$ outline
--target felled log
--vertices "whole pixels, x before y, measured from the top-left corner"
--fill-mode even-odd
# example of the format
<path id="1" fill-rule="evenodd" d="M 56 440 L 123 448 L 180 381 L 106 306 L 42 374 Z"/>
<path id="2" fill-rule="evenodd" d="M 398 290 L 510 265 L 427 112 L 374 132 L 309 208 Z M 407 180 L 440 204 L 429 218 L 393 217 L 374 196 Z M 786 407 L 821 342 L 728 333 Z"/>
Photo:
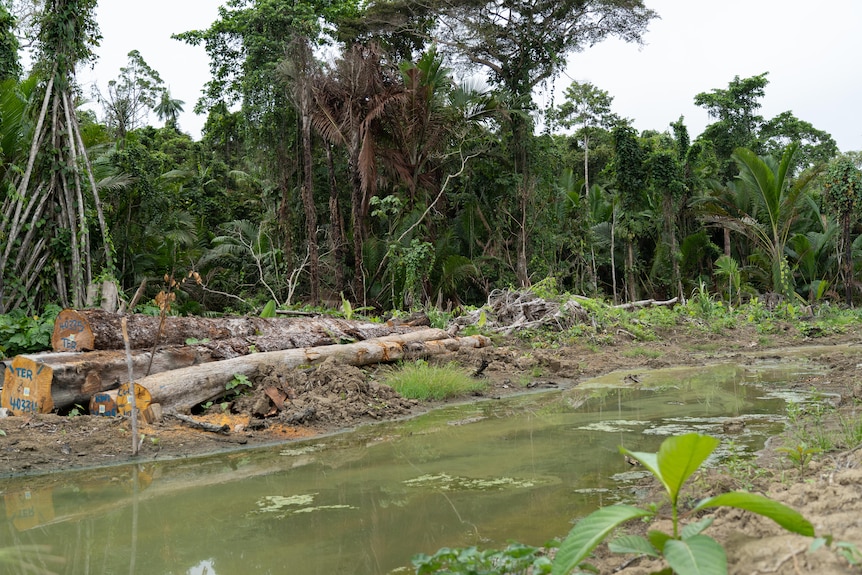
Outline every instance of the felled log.
<path id="1" fill-rule="evenodd" d="M 328 335 L 347 339 L 362 340 L 392 333 L 392 326 L 327 317 L 305 318 L 268 318 L 240 316 L 217 318 L 167 316 L 160 330 L 161 318 L 142 314 L 126 315 L 131 349 L 152 349 L 157 343 L 161 345 L 184 345 L 190 340 L 197 342 L 249 337 L 293 338 L 296 342 L 291 348 L 317 344 L 304 342 L 315 337 Z M 119 350 L 125 347 L 121 327 L 122 314 L 112 313 L 99 309 L 72 310 L 67 308 L 59 314 L 55 322 L 52 337 L 52 350 L 57 351 Z"/>
<path id="2" fill-rule="evenodd" d="M 150 391 L 152 401 L 177 412 L 186 412 L 196 405 L 219 398 L 225 394 L 227 384 L 238 374 L 251 378 L 264 366 L 277 366 L 291 368 L 307 365 L 311 366 L 319 364 L 329 358 L 348 365 L 360 366 L 409 358 L 423 357 L 470 348 L 480 348 L 490 345 L 490 339 L 480 335 L 457 338 L 449 338 L 445 331 L 437 329 L 426 329 L 405 334 L 383 337 L 351 344 L 334 345 L 254 354 L 153 375 L 136 382 Z"/>
<path id="3" fill-rule="evenodd" d="M 8 401 L 4 390 L 2 405 L 16 414 L 31 412 L 48 413 L 55 409 L 66 409 L 78 404 L 86 407 L 96 393 L 114 389 L 129 379 L 125 350 L 104 350 L 85 353 L 65 352 L 17 355 L 4 372 L 4 379 L 9 382 Z M 312 321 L 304 320 L 294 324 L 297 331 L 210 341 L 187 346 L 161 346 L 154 354 L 149 350 L 132 350 L 133 376 L 135 380 L 154 374 L 237 357 L 257 352 L 267 352 L 327 345 L 400 333 L 408 333 L 417 329 L 407 326 L 350 322 L 329 318 L 321 318 Z M 307 331 L 299 331 L 306 326 L 310 326 Z"/>
<path id="4" fill-rule="evenodd" d="M 64 409 L 78 404 L 87 407 L 94 395 L 117 387 L 129 378 L 125 352 L 109 350 L 83 354 L 71 352 L 28 354 L 16 356 L 6 367 L 2 397 L 0 403 L 14 414 L 33 413 L 48 413 L 56 409 Z M 177 369 L 215 360 L 211 351 L 205 348 L 188 346 L 159 349 L 150 363 L 151 352 L 135 351 L 131 353 L 134 378 L 145 377 L 148 367 L 151 373 Z"/>
<path id="5" fill-rule="evenodd" d="M 612 306 L 617 309 L 632 309 L 656 306 L 670 306 L 678 302 L 678 296 L 665 301 L 659 301 L 652 299 L 635 301 Z"/>

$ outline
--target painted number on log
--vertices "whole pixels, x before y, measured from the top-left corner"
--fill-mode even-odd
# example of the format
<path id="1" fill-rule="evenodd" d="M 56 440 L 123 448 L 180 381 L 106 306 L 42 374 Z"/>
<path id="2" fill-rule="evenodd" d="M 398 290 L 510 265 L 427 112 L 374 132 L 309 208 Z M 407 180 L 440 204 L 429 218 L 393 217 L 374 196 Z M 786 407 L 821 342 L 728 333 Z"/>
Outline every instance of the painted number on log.
<path id="1" fill-rule="evenodd" d="M 121 414 L 126 415 L 131 413 L 130 392 L 130 387 L 128 383 L 124 383 L 119 386 L 116 402 L 117 411 Z M 134 383 L 135 395 L 135 405 L 138 410 L 142 412 L 149 406 L 152 400 L 149 391 L 141 385 Z"/>
<path id="2" fill-rule="evenodd" d="M 7 365 L 8 373 L 0 398 L 0 403 L 14 414 L 41 413 L 50 412 L 53 408 L 53 402 L 51 396 L 52 370 L 48 366 L 23 356 L 17 356 Z"/>
<path id="3" fill-rule="evenodd" d="M 115 417 L 118 413 L 117 404 L 109 393 L 97 393 L 92 397 L 89 408 L 90 415 L 97 415 L 109 417 Z"/>
<path id="4" fill-rule="evenodd" d="M 84 324 L 80 319 L 68 318 L 58 324 L 57 327 L 60 331 L 67 334 L 66 336 L 60 338 L 63 350 L 73 351 L 78 349 L 77 348 L 76 334 L 83 332 L 85 328 Z"/>

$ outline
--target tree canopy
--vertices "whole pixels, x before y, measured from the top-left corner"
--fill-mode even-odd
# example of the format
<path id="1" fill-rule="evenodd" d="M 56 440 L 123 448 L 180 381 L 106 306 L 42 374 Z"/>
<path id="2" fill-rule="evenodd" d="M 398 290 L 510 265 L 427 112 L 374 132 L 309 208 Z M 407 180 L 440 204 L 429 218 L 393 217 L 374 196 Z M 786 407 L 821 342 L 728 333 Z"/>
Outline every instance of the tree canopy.
<path id="1" fill-rule="evenodd" d="M 126 303 L 141 289 L 145 302 L 171 291 L 173 311 L 189 313 L 259 310 L 267 304 L 374 308 L 444 308 L 483 303 L 495 286 L 553 284 L 563 290 L 615 299 L 688 297 L 695 291 L 738 301 L 772 292 L 786 299 L 831 298 L 860 303 L 859 154 L 840 155 L 831 136 L 788 110 L 768 119 L 761 113 L 769 74 L 733 78 L 727 85 L 692 96 L 712 120 L 701 134 L 691 134 L 680 115 L 662 130 L 641 131 L 612 110 L 614 94 L 575 78 L 539 133 L 533 91 L 559 77 L 568 56 L 612 37 L 640 44 L 657 14 L 641 0 L 374 0 L 362 3 L 355 0 L 227 0 L 210 27 L 177 33 L 174 37 L 207 50 L 211 77 L 194 109 L 208 118 L 199 142 L 184 133 L 177 120 L 184 107 L 138 50 L 99 93 L 102 115 L 80 109 L 74 68 L 91 61 L 100 38 L 93 14 L 97 0 L 28 0 L 19 21 L 0 9 L 0 161 L 0 307 L 35 310 L 50 300 L 72 305 L 87 304 L 101 281 L 116 281 Z M 16 64 L 23 27 L 35 25 L 36 66 L 22 74 Z"/>

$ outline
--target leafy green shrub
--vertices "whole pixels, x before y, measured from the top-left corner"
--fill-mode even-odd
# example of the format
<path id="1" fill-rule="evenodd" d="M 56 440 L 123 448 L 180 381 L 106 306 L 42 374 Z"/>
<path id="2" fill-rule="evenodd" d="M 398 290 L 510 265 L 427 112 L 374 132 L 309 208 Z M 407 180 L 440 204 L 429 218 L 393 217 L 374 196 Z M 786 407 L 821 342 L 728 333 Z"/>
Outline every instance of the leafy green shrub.
<path id="1" fill-rule="evenodd" d="M 20 311 L 14 311 L 8 314 L 0 315 L 0 357 L 11 357 L 19 354 L 49 350 L 51 346 L 51 336 L 53 332 L 54 322 L 61 309 L 58 305 L 47 305 L 42 316 L 29 316 Z"/>
<path id="2" fill-rule="evenodd" d="M 712 523 L 711 517 L 681 526 L 679 512 L 679 498 L 682 486 L 718 446 L 719 440 L 711 437 L 693 433 L 666 439 L 657 453 L 632 452 L 620 447 L 621 452 L 641 462 L 664 486 L 668 496 L 672 515 L 672 534 L 653 530 L 646 536 L 624 535 L 609 543 L 609 550 L 618 553 L 635 553 L 664 559 L 672 571 L 681 575 L 698 574 L 720 575 L 728 573 L 725 550 L 716 540 L 701 533 Z M 626 505 L 615 505 L 599 509 L 578 522 L 562 543 L 553 562 L 552 575 L 567 575 L 580 566 L 592 551 L 620 525 L 632 519 L 653 517 L 654 511 Z M 720 506 L 729 506 L 753 512 L 771 519 L 789 531 L 811 537 L 815 536 L 813 526 L 796 511 L 767 497 L 751 493 L 736 491 L 722 494 L 702 500 L 693 508 L 692 513 Z"/>
<path id="3" fill-rule="evenodd" d="M 484 382 L 473 379 L 468 373 L 456 364 L 452 363 L 445 366 L 430 366 L 424 359 L 415 362 L 405 364 L 386 378 L 385 383 L 397 391 L 402 397 L 421 400 L 439 400 L 466 395 L 483 390 L 486 386 Z"/>

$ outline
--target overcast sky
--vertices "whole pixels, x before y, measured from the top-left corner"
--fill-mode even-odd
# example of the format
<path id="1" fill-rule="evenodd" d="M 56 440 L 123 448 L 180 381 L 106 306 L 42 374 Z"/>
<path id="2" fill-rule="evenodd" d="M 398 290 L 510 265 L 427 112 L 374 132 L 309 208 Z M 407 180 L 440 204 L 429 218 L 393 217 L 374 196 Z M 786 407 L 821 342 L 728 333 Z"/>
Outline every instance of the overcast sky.
<path id="1" fill-rule="evenodd" d="M 645 0 L 646 5 L 658 12 L 661 18 L 652 22 L 642 47 L 610 40 L 570 57 L 568 70 L 554 82 L 555 102 L 560 104 L 562 91 L 574 80 L 593 83 L 613 96 L 613 112 L 634 120 L 635 128 L 663 131 L 682 114 L 694 139 L 710 121 L 705 111 L 692 103 L 697 93 L 726 88 L 734 76 L 749 77 L 768 71 L 768 83 L 761 113 L 767 119 L 789 109 L 797 117 L 832 135 L 842 151 L 862 150 L 862 76 L 859 58 L 862 53 L 862 1 L 850 0 Z M 129 0 L 99 0 L 97 15 L 103 37 L 97 68 L 79 73 L 82 83 L 97 81 L 103 88 L 127 62 L 127 53 L 135 48 L 171 89 L 172 96 L 186 102 L 179 127 L 198 138 L 205 119 L 191 112 L 209 76 L 208 60 L 202 48 L 192 47 L 170 38 L 172 33 L 208 27 L 216 18 L 221 0 L 153 0 L 130 9 Z M 540 104 L 550 96 L 539 96 Z"/>

